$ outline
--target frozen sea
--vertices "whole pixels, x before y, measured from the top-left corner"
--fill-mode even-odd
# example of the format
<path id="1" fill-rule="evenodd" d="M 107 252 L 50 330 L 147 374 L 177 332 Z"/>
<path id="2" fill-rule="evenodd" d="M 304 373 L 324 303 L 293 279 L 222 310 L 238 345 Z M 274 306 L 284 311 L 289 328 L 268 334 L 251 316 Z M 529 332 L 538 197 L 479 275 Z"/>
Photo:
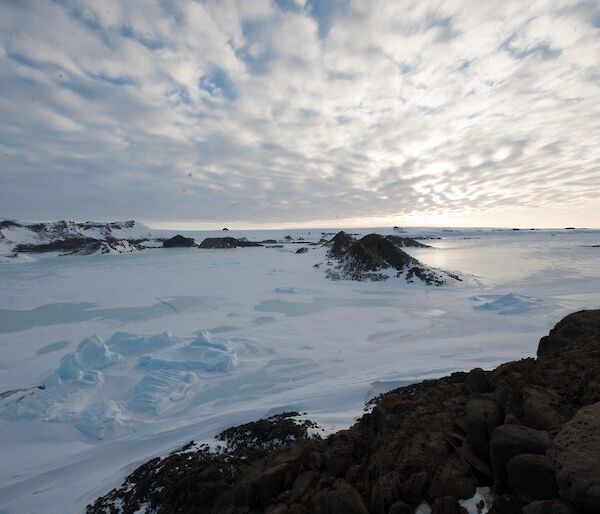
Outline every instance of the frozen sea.
<path id="1" fill-rule="evenodd" d="M 441 238 L 422 240 L 433 248 L 406 250 L 428 265 L 462 273 L 466 278 L 461 284 L 436 288 L 394 281 L 366 283 L 328 280 L 314 265 L 324 260 L 325 248 L 313 247 L 305 254 L 295 254 L 298 244 L 287 244 L 282 248 L 241 248 L 229 250 L 151 249 L 131 254 L 65 257 L 48 256 L 0 262 L 0 513 L 82 513 L 86 504 L 115 486 L 137 465 L 192 440 L 211 442 L 215 433 L 227 427 L 286 410 L 301 410 L 330 432 L 346 427 L 362 414 L 366 400 L 394 387 L 475 367 L 491 368 L 502 362 L 535 355 L 538 339 L 566 314 L 580 309 L 600 307 L 600 247 L 600 230 L 497 231 L 486 229 L 409 229 L 403 236 Z M 291 237 L 315 241 L 336 229 L 231 231 L 226 235 L 257 240 Z M 349 229 L 350 233 L 393 233 L 390 229 Z M 200 240 L 222 232 L 184 233 Z"/>

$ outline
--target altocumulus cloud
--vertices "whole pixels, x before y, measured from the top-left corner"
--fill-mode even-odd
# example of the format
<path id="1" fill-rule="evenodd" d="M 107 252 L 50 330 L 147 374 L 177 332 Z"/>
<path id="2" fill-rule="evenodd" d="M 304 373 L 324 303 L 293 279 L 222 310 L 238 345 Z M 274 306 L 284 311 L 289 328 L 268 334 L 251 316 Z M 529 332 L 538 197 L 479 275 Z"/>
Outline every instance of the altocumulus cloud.
<path id="1" fill-rule="evenodd" d="M 321 0 L 157 1 L 9 0 L 0 2 L 0 215 L 27 219 L 132 217 L 169 224 L 184 220 L 214 223 L 225 221 L 247 225 L 285 221 L 296 225 L 334 220 L 384 220 L 501 224 L 519 214 L 527 223 L 544 225 L 558 218 L 600 227 L 600 3 L 563 0 L 522 2 Z"/>

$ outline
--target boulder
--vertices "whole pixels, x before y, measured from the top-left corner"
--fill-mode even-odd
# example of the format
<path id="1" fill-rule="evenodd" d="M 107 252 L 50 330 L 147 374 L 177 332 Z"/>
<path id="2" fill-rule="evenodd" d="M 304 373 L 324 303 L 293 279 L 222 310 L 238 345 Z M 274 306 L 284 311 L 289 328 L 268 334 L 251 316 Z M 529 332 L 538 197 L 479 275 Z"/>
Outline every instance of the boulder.
<path id="1" fill-rule="evenodd" d="M 431 514 L 468 514 L 468 511 L 464 507 L 460 506 L 456 498 L 451 496 L 447 496 L 440 498 L 436 499 L 431 506 Z"/>
<path id="2" fill-rule="evenodd" d="M 556 352 L 568 346 L 573 342 L 581 338 L 591 336 L 596 338 L 600 338 L 600 310 L 591 310 L 587 311 L 580 311 L 569 315 L 562 319 L 550 332 L 547 336 L 542 337 L 539 343 L 537 353 L 538 357 Z"/>
<path id="3" fill-rule="evenodd" d="M 370 501 L 370 512 L 374 514 L 387 514 L 392 505 L 399 500 L 399 492 L 400 478 L 398 472 L 390 472 L 378 479 L 372 489 Z"/>
<path id="4" fill-rule="evenodd" d="M 489 444 L 493 431 L 504 421 L 504 414 L 499 404 L 492 397 L 480 397 L 469 401 L 466 406 L 465 422 L 468 441 L 469 446 L 478 457 L 486 462 L 490 462 L 489 453 Z"/>
<path id="5" fill-rule="evenodd" d="M 555 464 L 557 480 L 561 497 L 579 507 L 590 512 L 600 512 L 600 401 L 580 409 L 570 421 L 565 424 L 554 440 L 550 454 Z"/>
<path id="6" fill-rule="evenodd" d="M 321 490 L 312 497 L 309 512 L 324 514 L 369 514 L 359 493 L 346 481 L 339 479 L 330 488 Z"/>
<path id="7" fill-rule="evenodd" d="M 523 514 L 577 514 L 575 510 L 570 505 L 558 500 L 542 500 L 529 503 L 528 505 L 524 506 L 522 510 Z"/>
<path id="8" fill-rule="evenodd" d="M 295 253 L 297 254 L 301 254 L 309 252 L 307 247 L 302 247 L 298 249 L 297 249 Z"/>
<path id="9" fill-rule="evenodd" d="M 546 430 L 552 433 L 556 433 L 562 424 L 563 420 L 553 406 L 560 403 L 560 398 L 550 390 L 535 386 L 528 386 L 523 389 L 523 405 L 524 421 L 527 426 L 542 430 Z"/>
<path id="10" fill-rule="evenodd" d="M 551 446 L 551 441 L 547 432 L 534 429 L 520 425 L 501 425 L 494 430 L 490 443 L 490 457 L 495 479 L 494 484 L 498 492 L 503 492 L 507 484 L 506 465 L 511 458 L 517 455 L 524 454 L 535 454 L 544 455 Z"/>
<path id="11" fill-rule="evenodd" d="M 472 497 L 475 493 L 478 484 L 471 471 L 471 467 L 464 461 L 458 457 L 452 456 L 440 465 L 435 472 L 430 486 L 428 492 L 428 497 L 433 500 L 447 496 L 453 496 L 466 499 Z"/>
<path id="12" fill-rule="evenodd" d="M 497 495 L 494 499 L 492 505 L 489 510 L 487 514 L 522 514 L 522 507 L 523 503 L 518 497 L 510 495 Z"/>
<path id="13" fill-rule="evenodd" d="M 306 494 L 312 490 L 314 486 L 318 483 L 322 475 L 313 471 L 308 471 L 301 474 L 295 479 L 292 488 L 290 492 L 290 500 L 294 502 L 301 501 Z"/>
<path id="14" fill-rule="evenodd" d="M 474 393 L 486 393 L 492 390 L 491 384 L 486 372 L 480 368 L 475 368 L 468 373 L 466 379 L 466 383 L 470 390 Z"/>
<path id="15" fill-rule="evenodd" d="M 526 454 L 522 454 L 514 457 L 509 460 L 506 467 L 508 484 L 511 491 L 530 501 L 558 498 L 558 486 L 556 480 L 554 467 L 551 458 L 544 455 Z"/>
<path id="16" fill-rule="evenodd" d="M 411 506 L 407 504 L 400 500 L 396 502 L 390 507 L 388 514 L 413 514 L 414 512 L 414 507 Z"/>

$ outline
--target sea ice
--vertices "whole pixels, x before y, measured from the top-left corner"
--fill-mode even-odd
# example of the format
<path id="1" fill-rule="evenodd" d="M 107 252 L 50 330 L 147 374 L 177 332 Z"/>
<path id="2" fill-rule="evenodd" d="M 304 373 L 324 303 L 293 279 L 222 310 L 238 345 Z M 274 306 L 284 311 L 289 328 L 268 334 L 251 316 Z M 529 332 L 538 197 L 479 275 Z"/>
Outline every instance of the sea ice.
<path id="1" fill-rule="evenodd" d="M 81 341 L 75 351 L 67 354 L 61 359 L 60 364 L 56 372 L 57 376 L 62 380 L 70 380 L 99 381 L 101 376 L 100 370 L 116 364 L 120 358 L 118 354 L 111 352 L 103 340 L 96 336 L 92 336 Z"/>
<path id="2" fill-rule="evenodd" d="M 120 354 L 124 356 L 137 356 L 153 352 L 173 345 L 175 341 L 171 334 L 167 332 L 152 336 L 137 335 L 124 332 L 117 332 L 106 341 L 106 346 L 112 351 Z"/>
<path id="3" fill-rule="evenodd" d="M 133 411 L 151 414 L 163 414 L 170 406 L 173 402 L 177 402 L 182 400 L 190 386 L 199 381 L 194 372 L 187 372 L 175 370 L 157 370 L 148 372 L 142 379 L 137 386 L 134 395 L 128 403 L 128 408 Z"/>
<path id="4" fill-rule="evenodd" d="M 504 295 L 483 295 L 470 298 L 475 301 L 490 300 L 485 303 L 474 307 L 475 310 L 496 312 L 501 315 L 516 315 L 526 313 L 530 311 L 539 309 L 547 305 L 543 300 L 526 296 L 516 295 L 518 294 L 509 293 Z"/>

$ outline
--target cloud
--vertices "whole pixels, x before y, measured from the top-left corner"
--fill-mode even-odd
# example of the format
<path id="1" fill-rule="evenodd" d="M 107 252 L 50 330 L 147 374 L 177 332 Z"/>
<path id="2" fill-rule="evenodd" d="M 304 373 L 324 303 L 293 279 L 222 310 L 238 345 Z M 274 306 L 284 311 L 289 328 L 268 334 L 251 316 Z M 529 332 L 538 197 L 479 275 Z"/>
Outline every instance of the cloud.
<path id="1" fill-rule="evenodd" d="M 600 7 L 585 1 L 474 3 L 467 0 L 414 2 L 347 0 L 316 0 L 161 2 L 59 0 L 31 1 L 0 3 L 0 215 L 28 219 L 132 217 L 164 223 L 186 221 L 248 225 L 282 222 L 298 225 L 333 220 L 455 223 L 500 225 L 519 212 L 525 225 L 585 223 L 600 226 L 597 194 L 600 189 Z"/>

